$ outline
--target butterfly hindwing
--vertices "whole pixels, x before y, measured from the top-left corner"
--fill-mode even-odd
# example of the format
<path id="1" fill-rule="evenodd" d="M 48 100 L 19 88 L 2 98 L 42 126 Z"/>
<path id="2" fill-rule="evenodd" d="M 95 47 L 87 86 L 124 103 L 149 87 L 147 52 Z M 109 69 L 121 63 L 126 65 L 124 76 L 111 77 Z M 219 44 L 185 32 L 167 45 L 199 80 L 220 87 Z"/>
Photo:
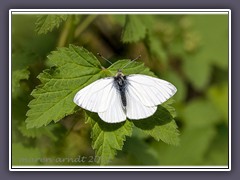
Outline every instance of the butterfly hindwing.
<path id="1" fill-rule="evenodd" d="M 103 112 L 98 112 L 98 114 L 103 121 L 110 123 L 116 123 L 121 122 L 126 120 L 126 114 L 125 110 L 122 105 L 121 98 L 121 97 L 116 87 L 114 85 L 113 87 L 110 94 L 109 93 L 110 101 L 109 106 L 107 110 Z"/>
<path id="2" fill-rule="evenodd" d="M 143 119 L 148 117 L 154 114 L 157 109 L 157 106 L 151 106 L 153 107 L 146 106 L 142 103 L 138 96 L 132 91 L 127 89 L 126 92 L 127 105 L 126 112 L 128 118 L 131 119 Z"/>

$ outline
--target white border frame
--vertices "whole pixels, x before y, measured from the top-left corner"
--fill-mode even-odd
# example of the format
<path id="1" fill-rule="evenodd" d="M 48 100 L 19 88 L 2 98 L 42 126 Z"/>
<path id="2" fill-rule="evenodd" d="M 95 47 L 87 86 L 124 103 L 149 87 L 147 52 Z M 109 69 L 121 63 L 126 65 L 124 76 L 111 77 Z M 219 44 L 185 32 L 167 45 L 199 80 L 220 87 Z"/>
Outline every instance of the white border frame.
<path id="1" fill-rule="evenodd" d="M 10 9 L 9 12 L 9 170 L 12 171 L 74 171 L 231 171 L 231 10 L 229 9 Z M 11 62 L 11 18 L 12 14 L 200 14 L 198 15 L 207 14 L 228 14 L 229 30 L 229 45 L 228 68 L 229 72 L 228 93 L 228 110 L 229 140 L 228 148 L 229 153 L 228 160 L 228 166 L 12 166 L 12 158 L 11 154 L 12 150 L 11 133 L 12 128 L 11 123 L 12 116 L 11 115 L 11 81 L 12 77 Z M 148 168 L 155 168 L 153 169 L 146 169 Z"/>

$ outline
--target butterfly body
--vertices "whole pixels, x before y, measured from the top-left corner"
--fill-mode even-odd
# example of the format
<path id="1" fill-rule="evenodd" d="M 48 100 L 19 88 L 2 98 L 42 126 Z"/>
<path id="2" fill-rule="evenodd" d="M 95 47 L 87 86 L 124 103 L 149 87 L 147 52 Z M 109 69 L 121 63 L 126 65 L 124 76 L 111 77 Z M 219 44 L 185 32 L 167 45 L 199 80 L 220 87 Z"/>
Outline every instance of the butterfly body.
<path id="1" fill-rule="evenodd" d="M 114 82 L 115 86 L 119 92 L 120 93 L 122 105 L 125 110 L 127 105 L 126 96 L 127 80 L 127 76 L 125 76 L 121 71 L 119 71 L 114 78 Z"/>

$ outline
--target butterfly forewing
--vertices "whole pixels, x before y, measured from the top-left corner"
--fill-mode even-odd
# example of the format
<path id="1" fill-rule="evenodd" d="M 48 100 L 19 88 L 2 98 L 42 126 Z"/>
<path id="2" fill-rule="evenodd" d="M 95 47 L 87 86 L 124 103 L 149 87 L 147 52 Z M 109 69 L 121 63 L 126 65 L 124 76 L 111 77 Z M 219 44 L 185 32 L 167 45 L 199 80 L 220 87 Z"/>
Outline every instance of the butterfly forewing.
<path id="1" fill-rule="evenodd" d="M 175 86 L 168 82 L 160 79 L 149 76 L 137 74 L 135 74 L 127 76 L 128 84 L 127 88 L 130 93 L 131 94 L 135 94 L 142 103 L 146 106 L 155 106 L 161 104 L 167 100 L 175 94 L 177 90 L 176 90 Z"/>
<path id="2" fill-rule="evenodd" d="M 113 78 L 102 78 L 104 79 L 100 79 L 92 83 L 79 91 L 78 92 L 75 96 L 73 101 L 79 106 L 90 111 L 95 112 L 99 112 L 106 111 L 108 108 L 111 100 L 111 96 L 110 96 L 112 91 L 111 91 L 113 87 Z"/>

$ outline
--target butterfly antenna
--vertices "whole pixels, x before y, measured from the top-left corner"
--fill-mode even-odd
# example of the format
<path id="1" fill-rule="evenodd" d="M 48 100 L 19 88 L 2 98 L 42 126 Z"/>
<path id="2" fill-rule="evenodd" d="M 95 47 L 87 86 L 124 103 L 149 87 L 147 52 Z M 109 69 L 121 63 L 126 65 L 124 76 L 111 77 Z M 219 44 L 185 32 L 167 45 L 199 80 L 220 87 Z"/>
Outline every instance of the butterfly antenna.
<path id="1" fill-rule="evenodd" d="M 140 55 L 134 59 L 131 60 L 131 61 L 121 68 L 122 69 L 126 67 L 133 62 L 139 59 L 140 57 L 141 59 L 141 55 Z"/>
<path id="2" fill-rule="evenodd" d="M 107 59 L 99 53 L 96 54 L 106 61 L 112 65 L 113 63 Z"/>

